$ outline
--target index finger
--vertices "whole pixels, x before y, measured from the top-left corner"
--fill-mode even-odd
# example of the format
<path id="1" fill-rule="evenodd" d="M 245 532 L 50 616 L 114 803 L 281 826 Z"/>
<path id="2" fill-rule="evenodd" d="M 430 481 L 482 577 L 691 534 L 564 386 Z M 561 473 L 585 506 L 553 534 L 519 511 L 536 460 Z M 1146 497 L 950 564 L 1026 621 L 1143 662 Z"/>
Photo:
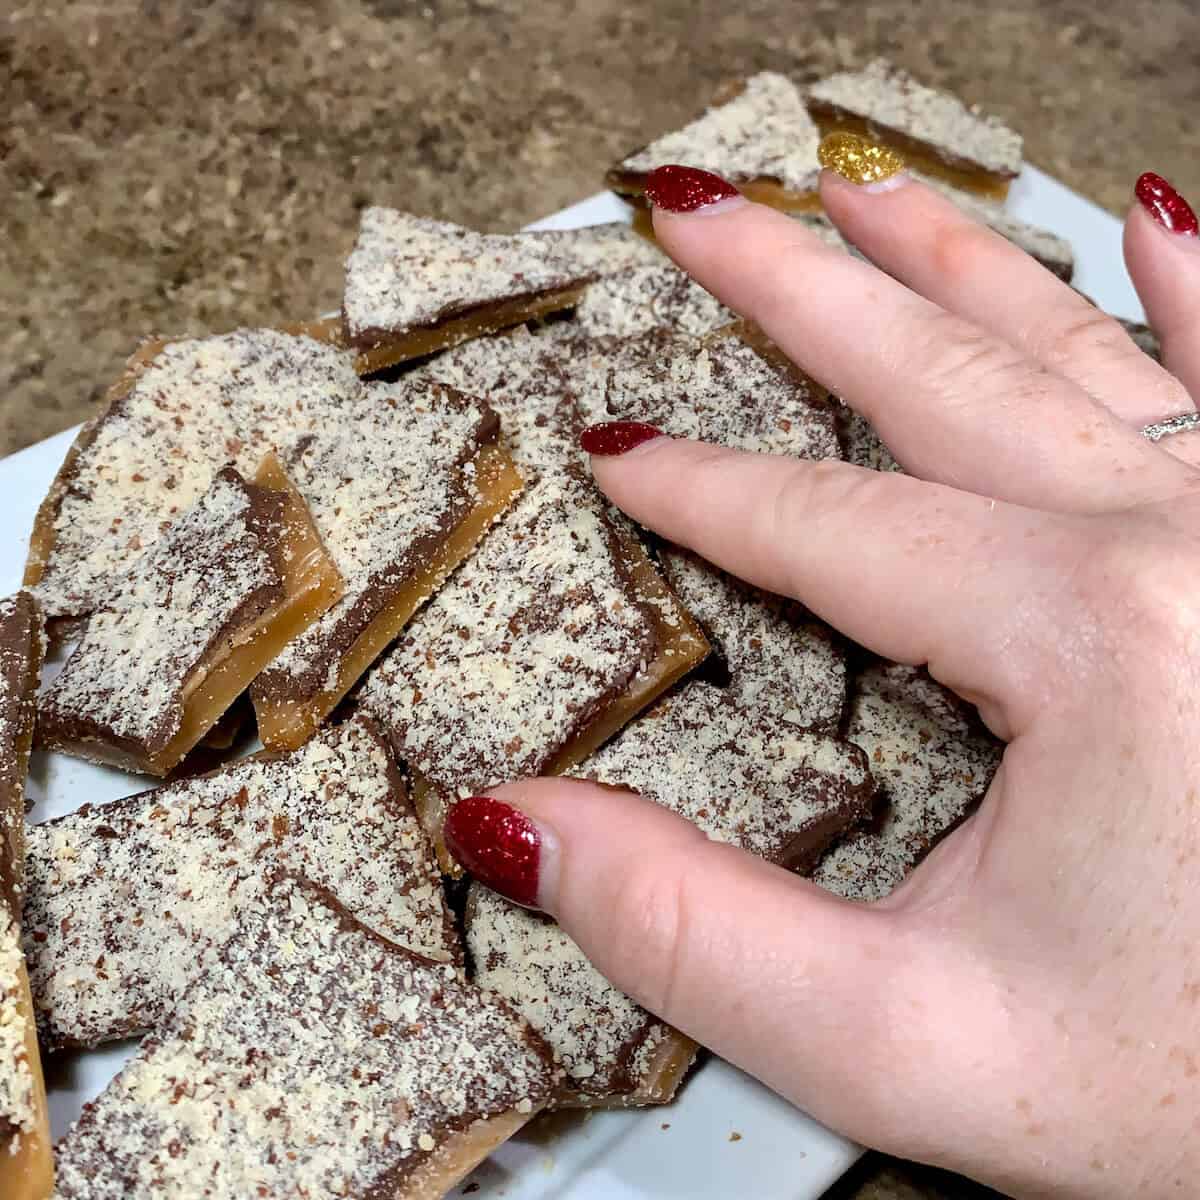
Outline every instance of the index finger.
<path id="1" fill-rule="evenodd" d="M 772 591 L 794 597 L 847 636 L 890 660 L 928 665 L 937 678 L 976 703 L 1000 705 L 1006 738 L 1044 702 L 1034 681 L 1051 677 L 1047 666 L 1054 650 L 1039 631 L 1059 629 L 1063 619 L 1062 571 L 1089 546 L 1076 522 L 893 473 L 878 473 L 834 460 L 816 462 L 749 453 L 660 435 L 618 456 L 592 456 L 596 482 L 622 510 L 663 537 L 688 547 L 737 576 Z"/>

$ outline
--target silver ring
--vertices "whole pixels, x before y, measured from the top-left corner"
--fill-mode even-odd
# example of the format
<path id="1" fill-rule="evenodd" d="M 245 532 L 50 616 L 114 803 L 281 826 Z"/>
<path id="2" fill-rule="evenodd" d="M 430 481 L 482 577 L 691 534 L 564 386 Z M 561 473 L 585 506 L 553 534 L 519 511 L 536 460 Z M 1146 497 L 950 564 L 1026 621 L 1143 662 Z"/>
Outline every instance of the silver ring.
<path id="1" fill-rule="evenodd" d="M 1173 416 L 1146 426 L 1141 430 L 1142 435 L 1152 442 L 1157 442 L 1164 438 L 1200 428 L 1200 411 Z"/>

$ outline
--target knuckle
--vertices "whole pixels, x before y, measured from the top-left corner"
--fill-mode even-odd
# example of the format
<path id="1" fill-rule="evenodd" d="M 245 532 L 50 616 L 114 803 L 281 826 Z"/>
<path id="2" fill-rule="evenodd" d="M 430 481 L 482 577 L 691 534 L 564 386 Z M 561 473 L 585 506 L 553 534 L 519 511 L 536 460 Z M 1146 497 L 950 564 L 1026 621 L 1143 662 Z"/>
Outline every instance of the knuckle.
<path id="1" fill-rule="evenodd" d="M 1136 646 L 1141 659 L 1151 656 L 1181 664 L 1200 629 L 1200 564 L 1193 548 L 1167 532 L 1149 528 L 1144 519 L 1128 530 L 1119 529 L 1088 549 L 1086 562 L 1077 585 L 1080 602 L 1106 632 L 1105 644 L 1115 650 L 1118 667 L 1123 646 Z"/>
<path id="2" fill-rule="evenodd" d="M 938 276 L 953 283 L 972 284 L 978 278 L 981 268 L 986 266 L 984 260 L 992 246 L 995 236 L 981 225 L 957 213 L 952 217 L 938 220 L 931 234 L 931 257 Z"/>
<path id="3" fill-rule="evenodd" d="M 612 976 L 644 1007 L 671 1023 L 683 992 L 690 914 L 694 908 L 692 871 L 686 861 L 657 862 L 653 869 L 634 865 L 616 887 L 610 918 L 611 922 L 608 950 L 613 966 Z"/>
<path id="4" fill-rule="evenodd" d="M 1052 368 L 1056 369 L 1089 360 L 1094 362 L 1098 359 L 1109 362 L 1132 358 L 1137 349 L 1120 325 L 1104 312 L 1089 305 L 1078 307 L 1072 306 L 1070 313 L 1057 321 L 1048 322 L 1035 339 L 1039 347 L 1039 357 Z"/>
<path id="5" fill-rule="evenodd" d="M 1003 394 L 1024 383 L 1030 366 L 1013 348 L 947 312 L 937 311 L 923 322 L 922 336 L 902 349 L 901 354 L 906 362 L 916 364 L 916 376 L 940 399 L 961 404 L 973 403 L 981 397 L 981 385 L 986 387 L 987 395 Z"/>
<path id="6" fill-rule="evenodd" d="M 789 464 L 789 469 L 782 471 L 773 488 L 769 503 L 762 508 L 766 523 L 763 533 L 768 545 L 785 545 L 803 525 L 816 523 L 831 515 L 846 516 L 876 508 L 884 502 L 883 493 L 896 483 L 896 477 L 866 470 L 835 460 L 822 460 L 817 462 Z"/>

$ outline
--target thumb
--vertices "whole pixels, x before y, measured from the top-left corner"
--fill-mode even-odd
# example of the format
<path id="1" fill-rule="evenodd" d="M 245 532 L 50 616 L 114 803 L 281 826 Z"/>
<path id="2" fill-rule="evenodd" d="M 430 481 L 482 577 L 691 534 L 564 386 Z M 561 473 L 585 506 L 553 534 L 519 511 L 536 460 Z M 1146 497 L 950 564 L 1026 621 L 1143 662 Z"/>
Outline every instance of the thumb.
<path id="1" fill-rule="evenodd" d="M 840 900 L 808 882 L 733 847 L 710 841 L 692 823 L 633 793 L 581 781 L 542 779 L 495 787 L 490 796 L 459 801 L 446 819 L 446 843 L 478 880 L 516 901 L 549 912 L 611 983 L 662 1019 L 753 1075 L 833 1128 L 865 1143 L 935 1156 L 939 1140 L 932 1121 L 926 1138 L 919 1129 L 921 1081 L 938 1076 L 933 1050 L 942 1034 L 934 995 L 963 991 L 940 982 L 948 955 L 929 953 L 924 936 L 899 907 L 864 907 Z"/>

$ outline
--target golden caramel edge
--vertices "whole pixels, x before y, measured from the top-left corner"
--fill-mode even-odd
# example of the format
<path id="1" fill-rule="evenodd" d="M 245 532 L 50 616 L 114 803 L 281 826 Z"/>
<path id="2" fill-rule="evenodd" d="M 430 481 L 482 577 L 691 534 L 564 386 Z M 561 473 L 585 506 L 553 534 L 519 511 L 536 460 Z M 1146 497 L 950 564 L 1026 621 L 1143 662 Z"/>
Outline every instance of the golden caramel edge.
<path id="1" fill-rule="evenodd" d="M 255 696 L 252 692 L 259 735 L 268 750 L 292 750 L 306 743 L 328 715 L 454 569 L 470 554 L 487 530 L 510 505 L 523 488 L 523 481 L 507 450 L 498 443 L 482 447 L 473 461 L 480 499 L 450 533 L 427 564 L 414 574 L 408 586 L 360 633 L 339 663 L 336 685 L 302 701 Z"/>

